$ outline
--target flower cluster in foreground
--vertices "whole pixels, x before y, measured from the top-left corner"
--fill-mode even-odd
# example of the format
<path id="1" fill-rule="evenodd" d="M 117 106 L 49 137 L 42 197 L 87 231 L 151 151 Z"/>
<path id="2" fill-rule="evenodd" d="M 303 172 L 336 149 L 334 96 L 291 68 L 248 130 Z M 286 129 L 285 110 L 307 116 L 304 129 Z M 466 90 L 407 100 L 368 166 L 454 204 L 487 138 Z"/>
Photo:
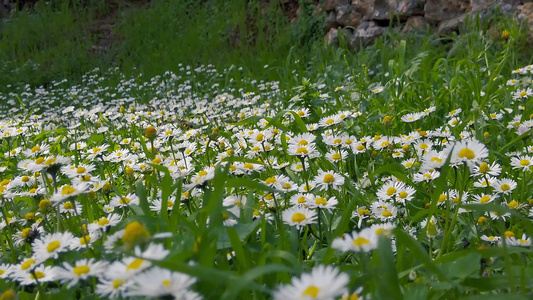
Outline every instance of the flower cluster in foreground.
<path id="1" fill-rule="evenodd" d="M 418 270 L 404 252 L 427 249 L 422 253 L 432 259 L 467 248 L 487 256 L 483 249 L 521 247 L 516 253 L 530 253 L 531 245 L 533 147 L 531 130 L 533 126 L 531 65 L 517 70 L 511 79 L 487 77 L 480 83 L 492 93 L 475 92 L 476 105 L 469 101 L 440 104 L 428 98 L 416 100 L 416 105 L 401 106 L 411 87 L 404 76 L 358 88 L 350 75 L 338 88 L 304 79 L 302 85 L 290 90 L 281 90 L 279 82 L 247 82 L 246 88 L 235 88 L 234 82 L 208 65 L 193 69 L 184 66 L 179 74 L 169 72 L 142 84 L 124 79 L 112 89 L 102 86 L 99 77 L 88 73 L 83 85 L 68 87 L 62 82 L 49 89 L 28 90 L 0 97 L 8 105 L 0 122 L 1 253 L 0 276 L 10 289 L 58 293 L 76 291 L 112 298 L 169 296 L 178 299 L 227 298 L 255 290 L 264 292 L 276 299 L 354 299 L 372 297 L 376 292 L 374 284 L 364 279 L 373 264 L 384 264 L 388 247 L 404 259 L 397 267 L 411 270 L 398 279 L 434 287 L 435 277 L 445 281 L 445 275 Z M 470 273 L 500 276 L 504 266 L 483 256 L 483 263 Z M 138 103 L 133 95 L 150 96 L 150 105 Z M 440 96 L 458 92 L 446 86 Z M 226 79 L 227 86 L 206 84 Z M 71 102 L 70 106 L 51 105 L 59 101 Z M 24 108 L 15 107 L 16 99 L 25 104 Z M 292 264 L 294 275 L 283 265 Z M 270 264 L 272 269 L 260 269 Z"/>

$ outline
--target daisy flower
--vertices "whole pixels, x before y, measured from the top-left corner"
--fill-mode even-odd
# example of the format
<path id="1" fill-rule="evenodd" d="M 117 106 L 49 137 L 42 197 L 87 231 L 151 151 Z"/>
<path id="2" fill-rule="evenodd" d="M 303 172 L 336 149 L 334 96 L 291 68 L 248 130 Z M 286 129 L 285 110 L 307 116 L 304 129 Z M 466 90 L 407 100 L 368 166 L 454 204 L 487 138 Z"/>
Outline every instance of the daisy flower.
<path id="1" fill-rule="evenodd" d="M 371 204 L 371 210 L 373 217 L 374 217 L 381 220 L 382 221 L 388 221 L 394 219 L 397 215 L 397 208 L 391 203 L 389 203 L 381 201 L 376 201 Z"/>
<path id="2" fill-rule="evenodd" d="M 488 150 L 485 145 L 481 143 L 475 139 L 469 138 L 455 143 L 452 150 L 451 159 L 451 165 L 457 165 L 465 163 L 472 168 L 476 165 L 480 164 L 489 155 Z"/>
<path id="3" fill-rule="evenodd" d="M 70 232 L 58 233 L 48 234 L 32 243 L 32 249 L 34 257 L 39 257 L 40 261 L 44 261 L 50 258 L 58 259 L 60 253 L 65 252 L 69 250 L 74 237 Z"/>
<path id="4" fill-rule="evenodd" d="M 319 126 L 325 128 L 335 125 L 339 123 L 343 120 L 339 115 L 332 115 L 330 116 L 322 117 L 319 121 Z"/>
<path id="5" fill-rule="evenodd" d="M 517 156 L 519 157 L 515 157 L 511 158 L 511 163 L 510 163 L 514 170 L 515 169 L 522 169 L 522 171 L 530 171 L 532 170 L 533 162 L 533 157 L 531 156 Z"/>
<path id="6" fill-rule="evenodd" d="M 416 112 L 418 113 L 410 113 L 406 114 L 401 117 L 401 121 L 405 122 L 406 123 L 411 123 L 421 119 L 424 115 L 425 117 L 424 113 Z"/>
<path id="7" fill-rule="evenodd" d="M 22 285 L 30 285 L 39 283 L 52 282 L 56 280 L 56 272 L 55 267 L 42 265 L 37 267 L 31 271 L 27 270 L 28 271 L 20 271 L 16 273 L 17 281 Z"/>
<path id="8" fill-rule="evenodd" d="M 481 238 L 481 240 L 494 244 L 499 242 L 500 241 L 500 237 L 498 236 L 491 236 L 483 235 L 479 238 Z"/>
<path id="9" fill-rule="evenodd" d="M 340 272 L 337 267 L 320 265 L 316 267 L 309 273 L 302 274 L 300 278 L 293 277 L 291 280 L 291 284 L 281 286 L 273 293 L 273 298 L 277 300 L 295 300 L 302 299 L 325 300 L 334 299 L 342 295 L 347 292 L 346 286 L 349 282 L 349 275 Z"/>
<path id="10" fill-rule="evenodd" d="M 486 194 L 483 194 L 479 195 L 473 195 L 472 197 L 473 199 L 481 204 L 484 204 L 489 203 L 497 199 L 497 195 Z"/>
<path id="11" fill-rule="evenodd" d="M 508 195 L 512 193 L 515 188 L 516 190 L 517 185 L 516 181 L 513 180 L 508 178 L 503 178 L 496 181 L 493 186 L 494 187 L 496 192 L 501 194 Z"/>
<path id="12" fill-rule="evenodd" d="M 79 251 L 84 249 L 91 248 L 94 243 L 95 242 L 100 238 L 101 234 L 99 231 L 94 231 L 80 237 L 75 237 L 72 241 L 70 247 L 73 250 Z"/>
<path id="13" fill-rule="evenodd" d="M 290 204 L 293 206 L 300 206 L 307 205 L 307 203 L 314 200 L 314 196 L 313 194 L 305 193 L 299 193 L 292 195 L 290 199 Z"/>
<path id="14" fill-rule="evenodd" d="M 290 226 L 296 226 L 297 230 L 305 226 L 316 223 L 317 215 L 316 211 L 303 207 L 294 206 L 287 209 L 282 212 L 282 218 L 284 223 Z"/>
<path id="15" fill-rule="evenodd" d="M 308 200 L 307 204 L 309 208 L 320 208 L 330 210 L 335 208 L 338 203 L 338 200 L 334 197 L 330 197 L 329 199 L 321 196 L 312 197 L 315 199 L 308 199 Z"/>
<path id="16" fill-rule="evenodd" d="M 80 194 L 87 193 L 89 190 L 89 184 L 85 183 L 86 182 L 81 182 L 81 183 L 74 185 L 64 185 L 61 187 L 51 196 L 50 201 L 54 202 L 56 204 L 63 200 L 76 196 Z"/>
<path id="17" fill-rule="evenodd" d="M 348 152 L 344 150 L 330 150 L 325 156 L 327 160 L 333 163 L 339 162 L 345 160 L 348 154 Z"/>
<path id="18" fill-rule="evenodd" d="M 175 272 L 171 272 L 170 270 L 157 267 L 154 267 L 147 271 L 135 276 L 132 280 L 132 285 L 126 294 L 129 297 L 147 297 L 154 298 L 158 297 L 171 296 L 175 299 L 201 299 L 201 296 L 189 290 L 192 285 L 196 283 L 196 279 L 186 274 Z"/>
<path id="19" fill-rule="evenodd" d="M 343 237 L 334 239 L 331 246 L 332 248 L 337 249 L 343 252 L 349 252 L 347 251 L 358 252 L 369 252 L 373 250 L 377 249 L 378 243 L 378 236 L 373 229 L 369 228 L 365 228 L 359 232 L 359 233 L 355 231 L 350 234 L 344 234 Z"/>
<path id="20" fill-rule="evenodd" d="M 315 186 L 320 188 L 322 190 L 327 190 L 330 188 L 337 190 L 340 190 L 340 187 L 344 184 L 345 180 L 344 177 L 339 174 L 332 171 L 328 171 L 318 170 L 318 174 L 316 175 L 312 181 L 315 185 Z"/>
<path id="21" fill-rule="evenodd" d="M 96 261 L 95 262 L 93 258 L 89 259 L 84 259 L 76 261 L 75 265 L 73 266 L 66 262 L 63 262 L 63 267 L 57 267 L 55 271 L 56 276 L 56 280 L 58 280 L 63 284 L 68 283 L 66 288 L 71 288 L 75 285 L 81 280 L 86 280 L 90 277 L 100 277 L 107 269 L 108 265 L 107 261 Z"/>
<path id="22" fill-rule="evenodd" d="M 385 201 L 389 200 L 395 197 L 399 192 L 399 191 L 404 189 L 405 188 L 405 184 L 399 181 L 394 181 L 390 180 L 386 182 L 378 189 L 377 194 L 378 199 Z"/>
<path id="23" fill-rule="evenodd" d="M 500 165 L 498 163 L 494 162 L 493 163 L 489 165 L 488 163 L 484 162 L 483 162 L 477 166 L 476 165 L 473 169 L 472 176 L 477 176 L 486 175 L 497 176 L 501 174 L 502 169 Z"/>
<path id="24" fill-rule="evenodd" d="M 439 177 L 440 177 L 440 172 L 433 170 L 425 172 L 421 172 L 414 174 L 413 178 L 413 182 L 428 182 Z"/>

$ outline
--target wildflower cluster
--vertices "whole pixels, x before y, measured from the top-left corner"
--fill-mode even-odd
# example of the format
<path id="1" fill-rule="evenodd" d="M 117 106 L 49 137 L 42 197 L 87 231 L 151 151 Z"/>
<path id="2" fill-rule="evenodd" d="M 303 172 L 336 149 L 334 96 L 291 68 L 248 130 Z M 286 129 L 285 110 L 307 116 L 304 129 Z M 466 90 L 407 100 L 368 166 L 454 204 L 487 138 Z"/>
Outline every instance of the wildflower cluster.
<path id="1" fill-rule="evenodd" d="M 533 155 L 530 130 L 533 126 L 531 65 L 514 71 L 513 79 L 492 78 L 474 96 L 477 102 L 439 103 L 431 97 L 417 100 L 417 109 L 401 107 L 402 97 L 408 98 L 409 78 L 402 76 L 360 88 L 351 74 L 336 88 L 304 78 L 302 85 L 285 91 L 278 82 L 247 81 L 238 89 L 226 70 L 219 72 L 213 66 L 183 67 L 178 74 L 168 72 L 142 84 L 123 77 L 115 88 L 101 87 L 101 79 L 92 72 L 84 77 L 83 85 L 67 87 L 65 82 L 54 83 L 50 89 L 29 89 L 1 96 L 7 117 L 0 119 L 2 247 L 0 277 L 17 290 L 58 292 L 59 287 L 95 292 L 99 297 L 173 297 L 177 299 L 219 298 L 222 287 L 210 289 L 203 283 L 261 290 L 278 299 L 354 299 L 370 297 L 376 293 L 374 284 L 361 279 L 370 271 L 370 265 L 386 256 L 390 244 L 391 255 L 418 243 L 430 260 L 463 249 L 524 247 L 523 253 L 530 253 Z M 412 281 L 432 286 L 435 276 L 410 265 Z M 279 276 L 255 281 L 257 273 L 245 272 L 271 263 Z M 500 263 L 486 258 L 478 273 L 501 274 Z M 289 276 L 280 259 L 306 268 L 300 276 Z M 451 97 L 457 87 L 446 86 L 443 93 Z M 147 105 L 137 99 L 150 96 Z M 70 102 L 70 106 L 54 105 L 58 102 Z M 20 99 L 24 109 L 13 105 Z M 412 259 L 397 267 L 415 263 Z M 249 287 L 237 282 L 244 279 Z"/>

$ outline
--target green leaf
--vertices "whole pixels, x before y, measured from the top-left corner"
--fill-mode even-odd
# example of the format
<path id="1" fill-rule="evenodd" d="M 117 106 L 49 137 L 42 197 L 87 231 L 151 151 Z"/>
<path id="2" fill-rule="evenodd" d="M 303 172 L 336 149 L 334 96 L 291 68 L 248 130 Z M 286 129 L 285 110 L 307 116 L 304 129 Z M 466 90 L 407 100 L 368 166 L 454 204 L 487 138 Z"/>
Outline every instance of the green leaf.
<path id="1" fill-rule="evenodd" d="M 139 200 L 139 205 L 142 210 L 143 214 L 149 216 L 150 214 L 150 210 L 148 200 L 147 202 L 146 190 L 141 180 L 136 183 L 136 195 L 138 196 Z"/>
<path id="2" fill-rule="evenodd" d="M 377 253 L 379 260 L 379 264 L 380 276 L 376 278 L 377 282 L 377 292 L 381 297 L 383 299 L 403 299 L 403 294 L 400 287 L 397 274 L 395 261 L 390 239 L 384 235 L 380 235 Z"/>
<path id="3" fill-rule="evenodd" d="M 446 276 L 437 268 L 429 256 L 426 249 L 423 248 L 421 244 L 408 234 L 397 227 L 393 232 L 396 238 L 397 243 L 401 244 L 408 248 L 411 252 L 414 257 L 423 264 L 427 268 L 435 274 L 439 279 L 439 280 L 443 282 L 447 280 Z"/>

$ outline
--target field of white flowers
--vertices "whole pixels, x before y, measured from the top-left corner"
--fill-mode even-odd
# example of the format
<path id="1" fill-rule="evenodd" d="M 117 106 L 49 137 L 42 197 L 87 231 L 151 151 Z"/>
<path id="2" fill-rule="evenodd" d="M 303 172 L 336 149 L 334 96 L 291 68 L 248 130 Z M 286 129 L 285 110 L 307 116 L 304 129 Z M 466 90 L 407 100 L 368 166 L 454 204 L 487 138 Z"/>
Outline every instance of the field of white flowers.
<path id="1" fill-rule="evenodd" d="M 41 88 L 18 87 L 0 96 L 1 217 L 0 230 L 0 299 L 74 299 L 168 297 L 179 299 L 442 299 L 531 298 L 533 291 L 532 267 L 533 145 L 533 65 L 521 66 L 507 75 L 499 62 L 431 60 L 431 68 L 419 70 L 420 62 L 431 57 L 418 57 L 408 63 L 402 57 L 401 43 L 398 59 L 360 73 L 348 73 L 335 83 L 324 74 L 311 78 L 298 78 L 299 85 L 287 87 L 280 81 L 262 81 L 241 76 L 239 67 L 220 70 L 210 65 L 192 67 L 183 65 L 179 72 L 169 72 L 146 81 L 126 77 L 112 69 L 103 75 L 87 74 L 78 86 L 62 80 Z"/>

